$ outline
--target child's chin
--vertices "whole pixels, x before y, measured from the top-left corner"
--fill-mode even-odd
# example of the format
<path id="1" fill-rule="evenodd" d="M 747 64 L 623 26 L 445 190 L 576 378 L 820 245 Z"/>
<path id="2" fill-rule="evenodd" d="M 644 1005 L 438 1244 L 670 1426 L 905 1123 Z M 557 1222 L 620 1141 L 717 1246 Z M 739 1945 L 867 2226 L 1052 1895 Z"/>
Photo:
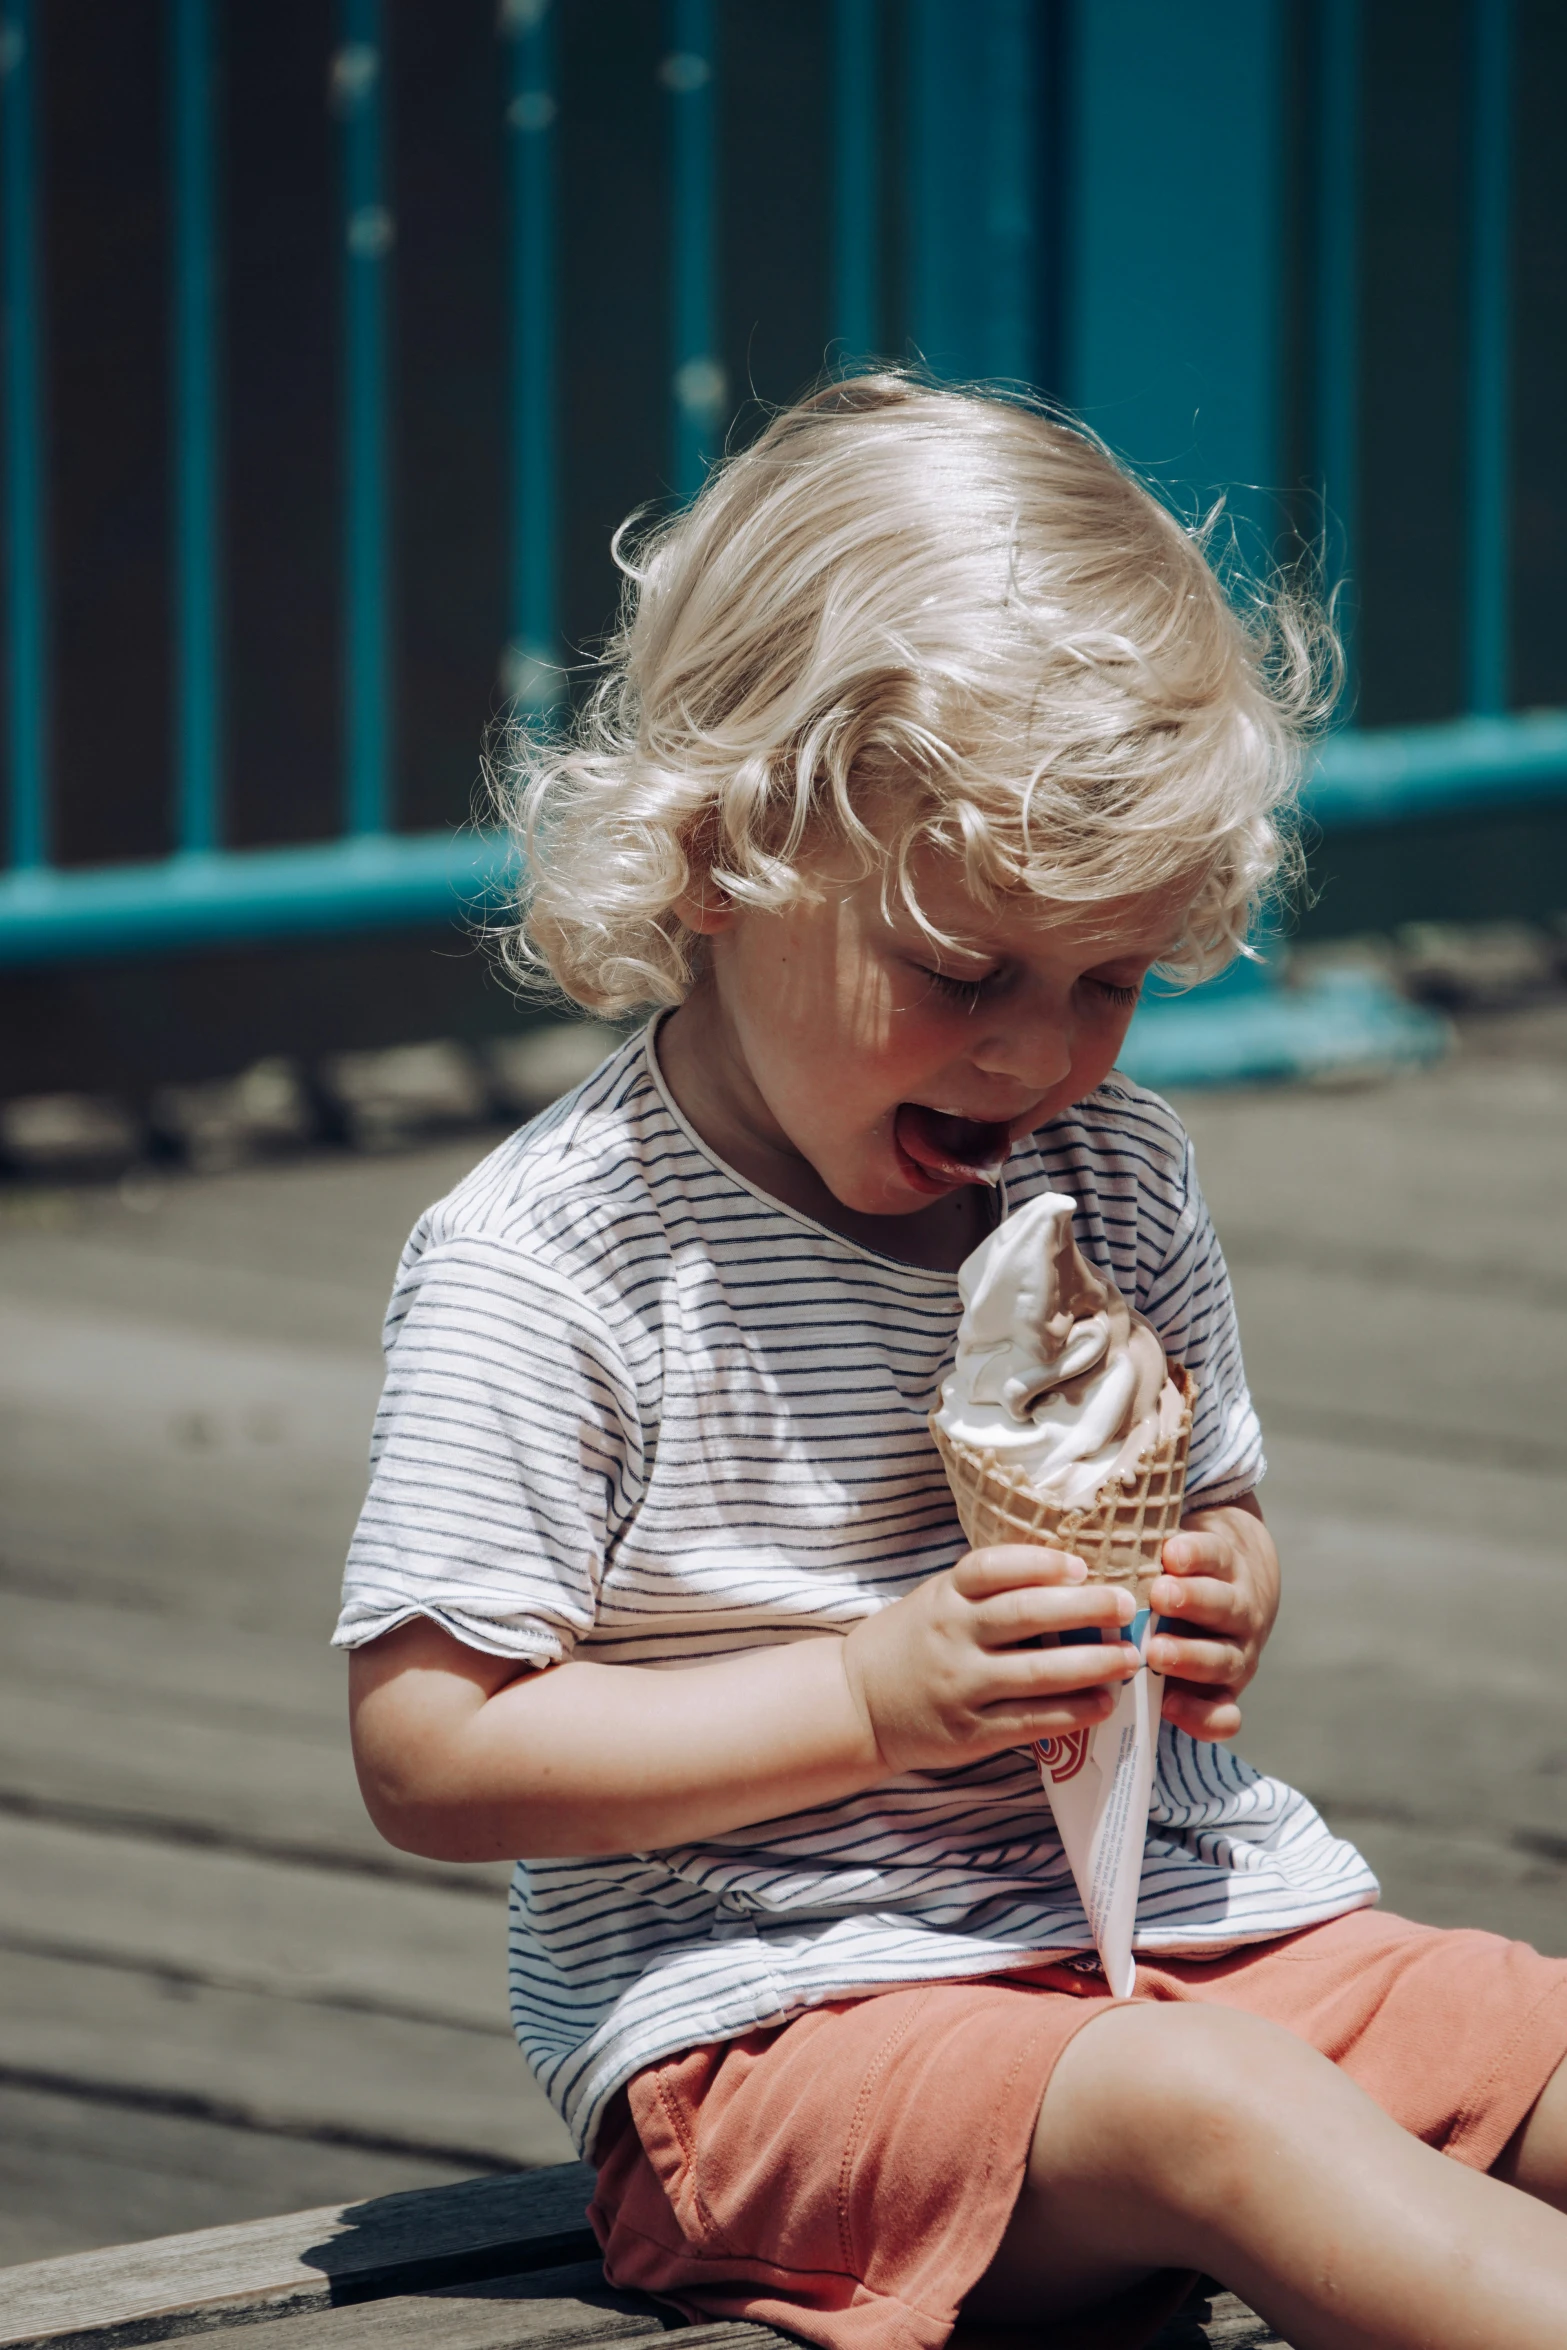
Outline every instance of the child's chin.
<path id="1" fill-rule="evenodd" d="M 872 1169 L 861 1167 L 828 1169 L 818 1166 L 817 1172 L 836 1201 L 850 1213 L 871 1217 L 910 1214 L 930 1204 L 930 1197 L 905 1181 L 900 1168 Z"/>

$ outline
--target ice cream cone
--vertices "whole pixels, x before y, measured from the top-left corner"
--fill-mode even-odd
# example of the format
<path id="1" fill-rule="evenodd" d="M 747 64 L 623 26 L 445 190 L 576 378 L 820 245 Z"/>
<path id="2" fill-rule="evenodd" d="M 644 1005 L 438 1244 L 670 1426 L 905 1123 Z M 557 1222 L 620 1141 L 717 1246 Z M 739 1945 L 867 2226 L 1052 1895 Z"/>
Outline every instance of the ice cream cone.
<path id="1" fill-rule="evenodd" d="M 990 1453 L 952 1438 L 933 1415 L 931 1424 L 966 1536 L 973 1548 L 1016 1543 L 1057 1547 L 1084 1558 L 1091 1580 L 1122 1584 L 1134 1591 L 1140 1608 L 1147 1605 L 1152 1583 L 1160 1572 L 1163 1543 L 1178 1530 L 1183 1502 L 1196 1384 L 1182 1366 L 1170 1365 L 1169 1376 L 1181 1392 L 1183 1406 L 1178 1429 L 1156 1441 L 1131 1472 L 1110 1479 L 1086 1507 L 1067 1508 L 1042 1495 Z"/>

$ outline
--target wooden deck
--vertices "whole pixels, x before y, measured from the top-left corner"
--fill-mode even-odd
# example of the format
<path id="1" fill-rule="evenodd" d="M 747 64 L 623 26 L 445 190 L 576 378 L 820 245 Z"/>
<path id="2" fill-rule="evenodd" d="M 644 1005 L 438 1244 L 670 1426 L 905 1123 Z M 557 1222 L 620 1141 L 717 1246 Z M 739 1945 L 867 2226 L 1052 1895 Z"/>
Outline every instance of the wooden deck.
<path id="1" fill-rule="evenodd" d="M 486 1147 L 482 1138 L 383 1162 L 321 1156 L 287 1167 L 100 1195 L 0 1192 L 0 2264 L 321 2206 L 344 2206 L 565 2160 L 570 2145 L 516 2054 L 504 2014 L 502 1871 L 445 1869 L 390 1853 L 364 1820 L 343 1736 L 343 1664 L 325 1648 L 379 1380 L 377 1327 L 393 1264 L 412 1217 Z M 1211 1096 L 1185 1103 L 1240 1295 L 1249 1366 L 1270 1439 L 1267 1506 L 1287 1558 L 1287 1607 L 1249 1709 L 1243 1751 L 1303 1785 L 1381 1871 L 1389 1904 L 1444 1923 L 1490 1925 L 1567 1953 L 1567 1763 L 1559 1669 L 1567 1637 L 1567 1465 L 1560 1412 L 1567 1364 L 1567 1015 L 1550 1010 L 1470 1030 L 1469 1050 L 1445 1069 L 1362 1093 Z"/>
<path id="2" fill-rule="evenodd" d="M 800 2350 L 794 2339 L 761 2325 L 723 2321 L 693 2326 L 644 2297 L 607 2288 L 583 2214 L 592 2173 L 573 2163 L 523 2175 L 480 2180 L 0 2270 L 0 2350 L 114 2350 L 243 2328 L 250 2350 L 468 2350 L 561 2350 L 627 2343 L 677 2327 L 690 2350 Z M 1157 2350 L 1285 2350 L 1279 2337 L 1232 2295 L 1199 2295 L 1158 2338 Z"/>

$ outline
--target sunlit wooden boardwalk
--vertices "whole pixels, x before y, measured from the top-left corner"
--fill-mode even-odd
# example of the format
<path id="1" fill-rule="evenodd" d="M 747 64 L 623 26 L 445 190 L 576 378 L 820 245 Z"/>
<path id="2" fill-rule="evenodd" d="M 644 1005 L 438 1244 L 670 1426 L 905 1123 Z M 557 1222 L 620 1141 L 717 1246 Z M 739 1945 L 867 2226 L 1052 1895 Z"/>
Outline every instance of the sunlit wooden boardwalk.
<path id="1" fill-rule="evenodd" d="M 396 1254 L 413 1216 L 484 1148 L 483 1138 L 380 1162 L 321 1155 L 287 1167 L 106 1194 L 0 1194 L 0 2264 L 565 2161 L 571 2150 L 516 2054 L 503 2015 L 502 1872 L 425 1866 L 383 1848 L 361 1814 L 342 1728 L 342 1665 L 325 1647 L 378 1383 L 378 1321 Z M 1567 1742 L 1560 1689 L 1567 1646 L 1567 1217 L 1567 1014 L 1560 1006 L 1491 1023 L 1442 1069 L 1361 1093 L 1208 1096 L 1184 1102 L 1240 1294 L 1249 1365 L 1271 1444 L 1266 1501 L 1287 1558 L 1289 1599 L 1242 1746 L 1305 1787 L 1382 1872 L 1388 1903 L 1434 1921 L 1492 1926 L 1567 1953 Z"/>
<path id="2" fill-rule="evenodd" d="M 0 2270 L 0 2350 L 128 2350 L 141 2345 L 264 2325 L 267 2350 L 613 2350 L 678 2328 L 684 2350 L 798 2350 L 792 2338 L 765 2325 L 726 2320 L 691 2326 L 645 2296 L 608 2289 L 582 2211 L 592 2174 L 576 2164 L 422 2190 Z M 1290 2350 L 1268 2325 L 1241 2301 L 1203 2281 L 1149 2350 Z M 1004 2336 L 959 2328 L 953 2350 L 996 2350 Z M 1073 2350 L 1089 2350 L 1088 2335 L 1072 2334 Z"/>

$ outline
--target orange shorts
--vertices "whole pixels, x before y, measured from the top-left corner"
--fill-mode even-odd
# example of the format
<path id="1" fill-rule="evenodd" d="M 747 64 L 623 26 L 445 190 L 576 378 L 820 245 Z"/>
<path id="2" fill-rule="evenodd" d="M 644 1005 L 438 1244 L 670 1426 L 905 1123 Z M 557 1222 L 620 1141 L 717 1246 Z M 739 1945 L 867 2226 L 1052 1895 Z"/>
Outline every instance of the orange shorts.
<path id="1" fill-rule="evenodd" d="M 610 2110 L 596 2149 L 600 2175 L 590 2213 L 613 2284 L 661 2295 L 698 2320 L 727 2316 L 769 2322 L 828 2350 L 941 2350 L 965 2296 L 989 2266 L 1013 2211 L 1045 2088 L 1062 2049 L 1109 2002 L 1102 1978 L 1053 1965 L 1018 1976 L 897 1988 L 811 2010 L 788 2023 L 682 2053 L 644 2069 Z M 1167 1960 L 1138 1967 L 1136 1999 L 1209 2002 L 1245 2010 L 1288 2028 L 1332 2059 L 1398 2122 L 1429 2144 L 1480 2170 L 1493 2164 L 1567 2052 L 1567 1964 L 1487 1933 L 1438 1930 L 1367 1910 L 1210 1962 Z M 1150 2299 L 1148 2320 L 1117 2332 L 1120 2342 L 1146 2340 L 1170 2305 L 1169 2291 Z"/>

